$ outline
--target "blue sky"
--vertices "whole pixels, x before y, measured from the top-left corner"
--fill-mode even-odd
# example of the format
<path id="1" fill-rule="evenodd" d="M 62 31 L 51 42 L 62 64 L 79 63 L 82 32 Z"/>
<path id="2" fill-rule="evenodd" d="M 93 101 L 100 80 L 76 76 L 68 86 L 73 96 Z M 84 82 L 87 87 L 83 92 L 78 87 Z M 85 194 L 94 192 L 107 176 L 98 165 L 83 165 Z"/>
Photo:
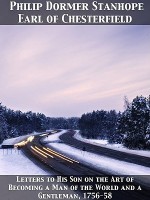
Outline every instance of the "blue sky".
<path id="1" fill-rule="evenodd" d="M 123 99 L 125 95 L 131 100 L 138 95 L 148 96 L 150 89 L 150 26 L 138 26 L 0 26 L 0 65 L 1 69 L 0 78 L 0 95 L 2 104 L 15 110 L 41 112 L 49 116 L 62 116 L 66 117 L 75 116 L 81 116 L 83 113 L 103 109 L 107 110 L 114 109 L 123 111 Z"/>

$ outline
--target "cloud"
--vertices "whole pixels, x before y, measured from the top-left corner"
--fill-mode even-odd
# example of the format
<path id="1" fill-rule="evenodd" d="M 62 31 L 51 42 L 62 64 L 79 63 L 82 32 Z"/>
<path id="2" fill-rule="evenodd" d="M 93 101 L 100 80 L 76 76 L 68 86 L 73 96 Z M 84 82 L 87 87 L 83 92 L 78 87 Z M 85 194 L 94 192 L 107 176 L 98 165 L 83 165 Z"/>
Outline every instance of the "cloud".
<path id="1" fill-rule="evenodd" d="M 1 52 L 0 59 L 1 72 L 0 77 L 0 84 L 3 86 L 0 90 L 2 103 L 14 109 L 19 109 L 24 111 L 31 110 L 38 112 L 43 112 L 48 115 L 57 116 L 79 116 L 84 112 L 100 109 L 111 109 L 123 110 L 123 96 L 126 95 L 131 99 L 138 95 L 149 95 L 149 88 L 150 82 L 149 78 L 150 68 L 149 69 L 150 60 L 149 56 L 150 52 L 149 46 L 150 42 L 150 26 L 12 26 L 2 26 L 0 36 L 0 48 Z"/>

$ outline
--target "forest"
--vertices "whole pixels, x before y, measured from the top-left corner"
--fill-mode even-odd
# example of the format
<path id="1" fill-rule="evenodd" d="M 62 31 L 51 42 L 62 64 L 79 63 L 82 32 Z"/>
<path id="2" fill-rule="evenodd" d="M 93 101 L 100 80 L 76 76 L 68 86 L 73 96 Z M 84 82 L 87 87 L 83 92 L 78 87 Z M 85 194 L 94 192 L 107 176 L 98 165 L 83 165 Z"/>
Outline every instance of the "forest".
<path id="1" fill-rule="evenodd" d="M 134 98 L 131 104 L 125 96 L 124 102 L 124 106 L 125 108 L 124 112 L 118 112 L 118 113 L 114 110 L 108 111 L 102 110 L 98 111 L 94 111 L 91 113 L 83 114 L 79 120 L 79 128 L 82 136 L 87 138 L 102 139 L 106 139 L 111 143 L 121 143 L 125 146 L 131 149 L 150 149 L 150 95 L 148 98 L 141 96 L 136 96 L 138 97 Z"/>
<path id="2" fill-rule="evenodd" d="M 150 149 L 150 97 L 137 96 L 130 103 L 125 96 L 124 103 L 124 112 L 117 112 L 114 110 L 106 111 L 102 109 L 88 113 L 84 113 L 81 117 L 73 117 L 69 118 L 59 117 L 56 118 L 52 117 L 48 117 L 41 113 L 35 113 L 30 111 L 25 113 L 20 111 L 15 111 L 7 108 L 0 103 L 0 144 L 4 140 L 8 138 L 15 137 L 28 134 L 34 131 L 40 132 L 51 129 L 79 129 L 82 136 L 86 138 L 101 139 L 107 139 L 111 143 L 121 143 L 128 148 L 133 149 Z"/>
<path id="3" fill-rule="evenodd" d="M 35 131 L 40 132 L 45 131 L 51 129 L 78 129 L 78 122 L 79 118 L 75 117 L 67 118 L 60 117 L 56 118 L 52 117 L 46 117 L 44 114 L 40 113 L 35 113 L 30 111 L 25 113 L 20 111 L 15 111 L 7 108 L 1 104 L 0 105 L 0 142 L 1 144 L 4 139 L 15 137 L 29 134 Z"/>

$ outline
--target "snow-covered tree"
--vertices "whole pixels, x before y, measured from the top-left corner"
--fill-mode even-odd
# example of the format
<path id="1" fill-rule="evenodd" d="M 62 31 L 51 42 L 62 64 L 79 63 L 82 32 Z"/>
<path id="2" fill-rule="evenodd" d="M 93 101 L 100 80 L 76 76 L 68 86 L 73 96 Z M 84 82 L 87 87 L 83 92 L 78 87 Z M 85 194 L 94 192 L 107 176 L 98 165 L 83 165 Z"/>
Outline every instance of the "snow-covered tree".
<path id="1" fill-rule="evenodd" d="M 16 137 L 21 135 L 25 135 L 34 131 L 38 131 L 38 132 L 53 128 L 58 129 L 78 129 L 78 124 L 79 118 L 75 117 L 71 118 L 66 118 L 62 117 L 56 118 L 46 117 L 44 114 L 40 113 L 35 113 L 30 111 L 25 113 L 20 111 L 21 110 L 16 111 L 9 109 L 8 109 L 0 104 L 0 142 L 1 142 L 6 138 Z"/>
<path id="2" fill-rule="evenodd" d="M 109 143 L 114 143 L 121 144 L 123 140 L 123 134 L 118 131 L 118 127 L 120 123 L 121 117 L 122 115 L 120 111 L 116 116 L 115 122 L 115 126 L 112 126 L 112 128 L 110 132 L 110 135 L 109 133 L 107 138 Z"/>
<path id="3" fill-rule="evenodd" d="M 117 115 L 118 115 L 115 110 L 108 111 L 102 110 L 98 111 L 97 109 L 97 111 L 93 111 L 92 113 L 83 114 L 80 119 L 79 122 L 79 127 L 81 131 L 81 134 L 85 137 L 89 138 L 93 138 L 110 139 L 111 141 L 111 136 L 113 135 L 116 128 L 117 120 Z"/>
<path id="4" fill-rule="evenodd" d="M 7 126 L 8 128 L 7 124 L 6 119 L 4 115 L 4 108 L 1 104 L 0 102 L 0 142 L 1 144 L 3 140 L 8 137 L 8 133 Z"/>
<path id="5" fill-rule="evenodd" d="M 148 104 L 147 98 L 146 98 L 142 96 L 137 96 L 137 97 L 133 99 L 132 103 L 127 108 L 121 116 L 118 122 L 118 131 L 123 134 L 124 134 L 124 138 L 123 141 L 124 145 L 128 147 L 129 148 L 136 148 L 143 149 L 148 148 L 148 145 L 146 141 L 147 141 L 148 135 L 147 133 L 150 120 L 150 110 Z"/>

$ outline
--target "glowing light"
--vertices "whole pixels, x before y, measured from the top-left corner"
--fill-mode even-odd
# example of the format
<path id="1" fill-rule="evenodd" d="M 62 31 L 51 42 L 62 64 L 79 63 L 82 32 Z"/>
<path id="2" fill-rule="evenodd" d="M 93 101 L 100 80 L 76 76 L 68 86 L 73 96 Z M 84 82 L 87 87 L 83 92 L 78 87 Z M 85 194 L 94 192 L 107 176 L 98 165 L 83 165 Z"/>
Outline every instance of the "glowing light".
<path id="1" fill-rule="evenodd" d="M 27 143 L 27 141 L 22 141 L 13 145 L 16 147 L 21 147 L 26 145 Z"/>
<path id="2" fill-rule="evenodd" d="M 46 155 L 52 157 L 50 158 L 54 158 L 54 157 L 46 152 L 45 152 L 36 146 L 35 147 L 36 149 Z"/>
<path id="3" fill-rule="evenodd" d="M 34 136 L 31 136 L 27 138 L 27 142 L 32 142 L 34 138 Z"/>
<path id="4" fill-rule="evenodd" d="M 15 144 L 14 147 L 20 147 L 25 146 L 28 142 L 32 142 L 34 138 L 34 136 L 31 136 L 27 138 L 28 139 Z"/>
<path id="5" fill-rule="evenodd" d="M 52 151 L 49 149 L 44 149 L 56 156 L 61 158 L 62 159 L 67 161 L 73 163 L 72 161 L 65 158 L 57 153 Z"/>
<path id="6" fill-rule="evenodd" d="M 47 158 L 47 156 L 40 152 L 32 146 L 31 147 L 33 150 L 46 158 Z"/>
<path id="7" fill-rule="evenodd" d="M 55 155 L 56 156 L 57 156 L 67 161 L 72 163 L 75 162 L 80 163 L 77 161 L 72 159 L 57 152 L 52 150 L 52 149 L 47 148 L 43 147 L 43 149 Z"/>

